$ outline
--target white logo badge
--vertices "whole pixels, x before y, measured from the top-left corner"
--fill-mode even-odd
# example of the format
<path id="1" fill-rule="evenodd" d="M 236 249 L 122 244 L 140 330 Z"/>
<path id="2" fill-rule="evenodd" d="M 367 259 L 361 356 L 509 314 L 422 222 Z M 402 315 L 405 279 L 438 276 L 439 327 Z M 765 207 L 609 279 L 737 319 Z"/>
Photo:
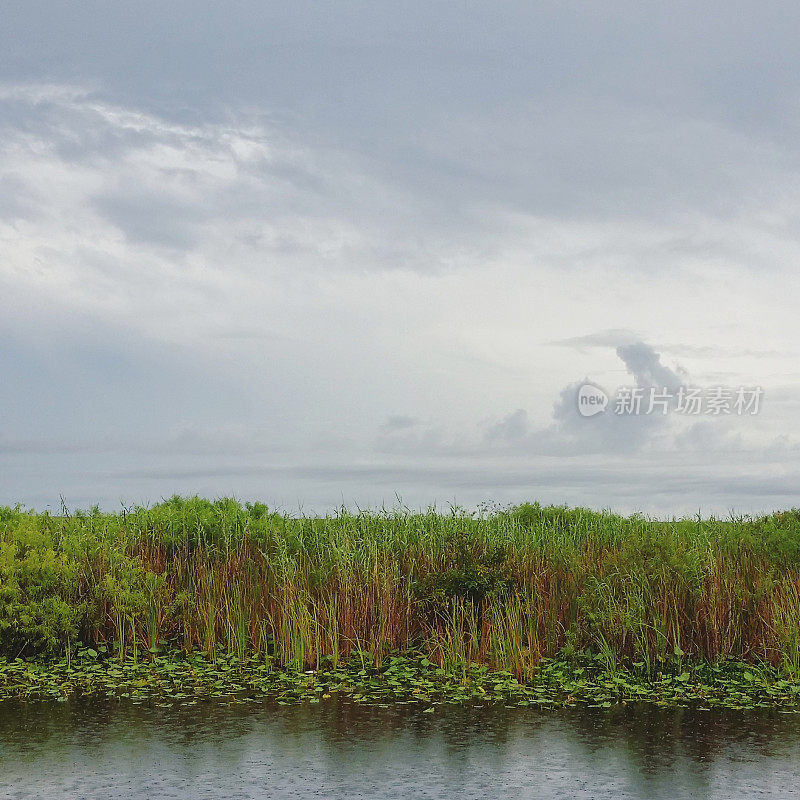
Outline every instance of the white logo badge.
<path id="1" fill-rule="evenodd" d="M 577 396 L 578 410 L 581 415 L 585 417 L 590 417 L 602 412 L 605 410 L 608 403 L 608 397 L 604 391 L 595 385 L 586 383 L 582 385 L 579 390 Z"/>

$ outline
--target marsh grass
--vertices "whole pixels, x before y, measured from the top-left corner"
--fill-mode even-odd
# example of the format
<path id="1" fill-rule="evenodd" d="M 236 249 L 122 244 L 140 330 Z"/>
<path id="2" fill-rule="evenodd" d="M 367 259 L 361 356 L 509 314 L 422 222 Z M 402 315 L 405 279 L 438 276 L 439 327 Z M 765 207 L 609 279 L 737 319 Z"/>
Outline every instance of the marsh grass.
<path id="1" fill-rule="evenodd" d="M 355 654 L 377 667 L 392 654 L 414 652 L 451 671 L 466 673 L 477 664 L 529 680 L 542 659 L 592 653 L 610 673 L 628 664 L 652 673 L 666 664 L 734 659 L 771 665 L 794 675 L 800 672 L 800 512 L 791 511 L 759 518 L 657 520 L 534 504 L 486 513 L 339 513 L 325 518 L 295 517 L 272 513 L 264 505 L 176 497 L 154 507 L 106 515 L 98 510 L 52 515 L 0 508 L 0 653 L 6 656 L 66 657 L 77 646 L 104 647 L 122 661 L 130 657 L 154 658 L 162 649 L 205 652 L 212 659 L 222 650 L 241 660 L 256 657 L 297 669 L 336 666 Z"/>

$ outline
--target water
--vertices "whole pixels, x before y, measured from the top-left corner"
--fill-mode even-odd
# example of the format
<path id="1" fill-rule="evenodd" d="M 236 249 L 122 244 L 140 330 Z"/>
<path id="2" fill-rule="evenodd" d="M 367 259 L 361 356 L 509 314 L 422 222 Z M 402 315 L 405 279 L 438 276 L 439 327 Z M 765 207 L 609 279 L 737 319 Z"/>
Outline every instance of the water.
<path id="1" fill-rule="evenodd" d="M 542 712 L 526 709 L 439 707 L 432 715 L 410 707 L 374 708 L 332 701 L 317 706 L 207 705 L 171 709 L 95 703 L 0 705 L 0 797 L 17 798 L 201 798 L 476 798 L 669 798 L 786 798 L 800 795 L 796 787 L 800 761 L 800 714 L 666 711 L 650 707 Z"/>

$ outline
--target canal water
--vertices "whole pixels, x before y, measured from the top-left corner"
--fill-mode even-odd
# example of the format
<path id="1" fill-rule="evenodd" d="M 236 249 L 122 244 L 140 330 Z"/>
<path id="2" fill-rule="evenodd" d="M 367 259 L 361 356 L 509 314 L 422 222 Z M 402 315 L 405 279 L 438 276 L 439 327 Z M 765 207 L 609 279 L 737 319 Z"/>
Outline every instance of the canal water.
<path id="1" fill-rule="evenodd" d="M 603 710 L 540 711 L 499 707 L 437 707 L 432 714 L 410 706 L 379 708 L 330 700 L 319 705 L 280 706 L 266 703 L 236 705 L 208 704 L 168 709 L 104 703 L 0 704 L 0 798 L 192 799 L 203 798 L 447 798 L 493 800 L 500 798 L 721 798 L 800 798 L 800 715 L 750 712 L 669 711 L 645 706 Z"/>

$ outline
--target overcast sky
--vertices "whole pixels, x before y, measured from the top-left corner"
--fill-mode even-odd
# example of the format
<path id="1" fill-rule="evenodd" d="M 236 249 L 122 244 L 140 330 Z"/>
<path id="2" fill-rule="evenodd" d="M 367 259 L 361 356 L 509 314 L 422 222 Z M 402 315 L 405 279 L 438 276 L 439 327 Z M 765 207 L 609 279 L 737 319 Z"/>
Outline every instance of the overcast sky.
<path id="1" fill-rule="evenodd" d="M 532 500 L 665 515 L 751 513 L 800 505 L 800 315 L 800 7 L 795 3 L 693 3 L 245 2 L 26 2 L 4 4 L 0 40 L 0 503 L 49 508 L 150 503 L 176 493 L 259 499 L 286 511 L 325 512 L 340 505 L 424 507 Z M 617 387 L 715 390 L 763 389 L 758 414 L 616 414 Z M 587 380 L 611 397 L 604 413 L 580 416 L 576 392 Z"/>

